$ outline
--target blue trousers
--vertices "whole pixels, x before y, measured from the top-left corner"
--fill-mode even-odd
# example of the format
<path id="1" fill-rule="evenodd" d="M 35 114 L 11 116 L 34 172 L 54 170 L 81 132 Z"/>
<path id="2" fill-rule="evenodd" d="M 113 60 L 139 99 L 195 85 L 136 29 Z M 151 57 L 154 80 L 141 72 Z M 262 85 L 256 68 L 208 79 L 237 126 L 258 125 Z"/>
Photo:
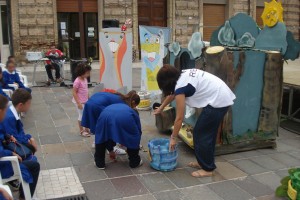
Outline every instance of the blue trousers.
<path id="1" fill-rule="evenodd" d="M 219 126 L 227 111 L 228 111 L 228 107 L 219 108 L 215 108 L 209 105 L 204 107 L 197 121 L 193 131 L 193 139 L 196 158 L 199 164 L 203 170 L 208 171 L 212 171 L 216 168 L 214 156 L 216 142 L 218 131 Z"/>

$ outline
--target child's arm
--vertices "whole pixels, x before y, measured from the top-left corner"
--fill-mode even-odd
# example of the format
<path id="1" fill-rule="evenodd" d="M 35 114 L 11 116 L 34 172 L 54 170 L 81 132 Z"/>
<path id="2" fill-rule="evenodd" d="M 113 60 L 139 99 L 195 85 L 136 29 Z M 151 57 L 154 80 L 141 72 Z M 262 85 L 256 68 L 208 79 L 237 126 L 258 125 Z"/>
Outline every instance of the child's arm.
<path id="1" fill-rule="evenodd" d="M 16 82 L 19 86 L 19 88 L 25 88 L 24 84 L 22 83 L 20 79 L 19 74 L 16 73 L 15 75 L 16 79 L 15 77 L 15 84 Z"/>
<path id="2" fill-rule="evenodd" d="M 74 80 L 73 89 L 73 93 L 72 91 L 74 99 L 79 109 L 82 110 L 83 109 L 82 105 L 79 100 L 77 93 L 79 87 L 79 83 L 75 81 Z"/>

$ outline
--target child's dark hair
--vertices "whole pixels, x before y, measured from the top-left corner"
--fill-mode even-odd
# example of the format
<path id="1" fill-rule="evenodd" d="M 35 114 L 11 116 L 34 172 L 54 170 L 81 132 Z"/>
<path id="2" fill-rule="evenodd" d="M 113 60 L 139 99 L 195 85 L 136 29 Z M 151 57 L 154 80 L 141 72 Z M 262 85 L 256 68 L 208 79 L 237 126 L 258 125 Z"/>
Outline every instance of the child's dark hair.
<path id="1" fill-rule="evenodd" d="M 11 56 L 8 56 L 8 60 L 11 60 L 9 59 L 15 58 L 12 54 Z"/>
<path id="2" fill-rule="evenodd" d="M 77 76 L 81 76 L 85 74 L 86 72 L 91 71 L 92 67 L 91 69 L 91 66 L 84 63 L 79 63 L 76 68 L 76 71 L 75 72 Z"/>
<path id="3" fill-rule="evenodd" d="M 24 104 L 30 100 L 32 99 L 32 98 L 31 94 L 26 90 L 21 88 L 16 90 L 13 93 L 12 98 L 11 96 L 12 103 L 15 107 L 16 106 L 21 103 Z"/>
<path id="4" fill-rule="evenodd" d="M 9 64 L 14 64 L 14 65 L 16 64 L 12 61 L 7 61 L 6 66 L 7 68 Z"/>
<path id="5" fill-rule="evenodd" d="M 6 97 L 2 95 L 0 95 L 0 109 L 4 109 L 7 105 L 8 101 L 7 97 Z"/>
<path id="6" fill-rule="evenodd" d="M 158 72 L 156 77 L 158 84 L 159 87 L 162 91 L 165 96 L 167 96 L 173 94 L 178 80 L 181 74 L 181 73 L 179 70 L 172 66 L 167 64 L 165 64 Z"/>

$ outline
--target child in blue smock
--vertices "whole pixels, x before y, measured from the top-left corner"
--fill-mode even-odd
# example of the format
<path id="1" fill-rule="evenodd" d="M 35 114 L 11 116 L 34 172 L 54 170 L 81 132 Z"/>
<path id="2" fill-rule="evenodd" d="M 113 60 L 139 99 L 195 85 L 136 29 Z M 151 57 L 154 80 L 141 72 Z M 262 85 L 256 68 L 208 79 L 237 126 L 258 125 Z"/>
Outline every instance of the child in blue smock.
<path id="1" fill-rule="evenodd" d="M 6 116 L 3 121 L 3 122 L 0 123 L 0 132 L 5 133 L 6 133 L 13 136 L 18 142 L 23 144 L 27 146 L 34 152 L 37 150 L 37 144 L 30 134 L 26 134 L 24 131 L 23 125 L 20 119 L 19 113 L 23 112 L 27 112 L 29 109 L 31 105 L 31 98 L 32 100 L 31 94 L 24 89 L 17 89 L 13 94 L 11 100 L 12 98 L 12 105 L 7 109 Z"/>
<path id="2" fill-rule="evenodd" d="M 4 96 L 5 97 L 10 100 L 10 98 L 3 90 L 3 85 L 5 85 L 4 81 L 3 80 L 3 76 L 2 69 L 0 66 L 0 95 Z"/>
<path id="3" fill-rule="evenodd" d="M 127 152 L 129 159 L 129 165 L 132 169 L 142 165 L 142 161 L 139 155 L 139 147 L 142 133 L 140 119 L 137 111 L 133 109 L 139 104 L 140 100 L 139 96 L 136 93 L 131 100 L 131 107 L 125 104 L 114 104 L 107 107 L 103 110 L 99 117 L 97 121 L 95 136 L 95 145 L 96 143 L 95 153 L 94 157 L 96 166 L 100 169 L 105 169 L 105 149 L 111 152 L 115 143 L 119 143 L 127 147 Z"/>
<path id="4" fill-rule="evenodd" d="M 2 143 L 5 133 L 1 131 L 0 132 L 0 159 L 1 157 L 12 156 L 17 156 L 19 160 L 22 176 L 24 180 L 25 181 L 29 183 L 31 194 L 33 196 L 36 186 L 37 183 L 40 170 L 40 166 L 38 162 L 35 160 L 28 160 L 24 161 L 20 156 L 13 152 L 9 150 L 4 149 Z M 0 171 L 2 178 L 6 179 L 14 175 L 13 169 L 11 163 L 7 161 L 0 161 Z M 0 94 L 0 122 L 2 122 L 5 117 L 7 110 L 8 99 Z M 5 190 L 0 188 L 0 199 L 12 199 L 12 198 Z M 20 199 L 24 199 L 24 195 L 23 192 L 22 187 L 20 187 Z M 16 139 L 14 138 L 12 137 L 12 139 Z"/>
<path id="5" fill-rule="evenodd" d="M 10 61 L 11 62 L 8 62 L 6 67 L 7 69 L 7 71 L 4 71 L 3 74 L 3 78 L 5 85 L 5 87 L 3 88 L 8 89 L 15 90 L 15 88 L 22 88 L 26 90 L 30 93 L 31 93 L 31 89 L 24 86 L 24 85 L 21 81 L 19 75 L 16 71 L 16 67 L 14 62 Z M 10 86 L 13 85 L 12 84 L 16 86 L 14 87 Z"/>

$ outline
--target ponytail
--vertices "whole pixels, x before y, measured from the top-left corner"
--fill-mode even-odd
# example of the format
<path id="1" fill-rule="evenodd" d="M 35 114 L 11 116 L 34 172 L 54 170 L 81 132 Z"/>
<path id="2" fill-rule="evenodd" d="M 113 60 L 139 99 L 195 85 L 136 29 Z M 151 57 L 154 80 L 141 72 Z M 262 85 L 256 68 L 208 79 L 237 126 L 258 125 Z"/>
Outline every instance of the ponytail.
<path id="1" fill-rule="evenodd" d="M 128 106 L 132 107 L 132 103 L 133 101 L 135 105 L 138 105 L 140 102 L 140 98 L 138 94 L 137 94 L 135 90 L 131 90 L 128 94 L 124 95 L 118 92 L 114 93 L 120 96 L 121 98 Z"/>

